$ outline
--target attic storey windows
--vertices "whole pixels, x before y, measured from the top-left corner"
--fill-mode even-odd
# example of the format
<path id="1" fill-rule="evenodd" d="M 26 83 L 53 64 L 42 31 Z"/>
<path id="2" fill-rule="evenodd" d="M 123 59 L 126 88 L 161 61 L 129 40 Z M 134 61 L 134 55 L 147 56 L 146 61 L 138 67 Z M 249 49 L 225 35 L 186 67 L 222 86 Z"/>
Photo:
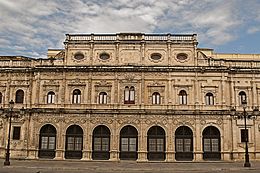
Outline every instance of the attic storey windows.
<path id="1" fill-rule="evenodd" d="M 126 85 L 124 92 L 124 103 L 127 104 L 134 104 L 135 102 L 135 89 L 132 85 L 131 87 L 127 86 Z"/>
<path id="2" fill-rule="evenodd" d="M 84 54 L 80 52 L 78 52 L 74 55 L 74 59 L 79 60 L 85 59 L 84 58 Z"/>

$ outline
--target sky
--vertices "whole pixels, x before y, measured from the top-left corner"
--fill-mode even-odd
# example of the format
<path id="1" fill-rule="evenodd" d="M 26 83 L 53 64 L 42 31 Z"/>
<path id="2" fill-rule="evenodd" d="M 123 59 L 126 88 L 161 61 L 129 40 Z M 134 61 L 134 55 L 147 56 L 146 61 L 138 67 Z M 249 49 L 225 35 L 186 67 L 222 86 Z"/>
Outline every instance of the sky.
<path id="1" fill-rule="evenodd" d="M 199 48 L 212 48 L 215 52 L 222 53 L 243 53 L 260 54 L 260 0 L 0 0 L 0 55 L 23 56 L 38 58 L 47 58 L 47 49 L 60 49 L 64 48 L 63 41 L 64 43 L 66 33 L 110 33 L 131 32 L 154 33 L 191 34 L 196 33 L 198 36 Z"/>

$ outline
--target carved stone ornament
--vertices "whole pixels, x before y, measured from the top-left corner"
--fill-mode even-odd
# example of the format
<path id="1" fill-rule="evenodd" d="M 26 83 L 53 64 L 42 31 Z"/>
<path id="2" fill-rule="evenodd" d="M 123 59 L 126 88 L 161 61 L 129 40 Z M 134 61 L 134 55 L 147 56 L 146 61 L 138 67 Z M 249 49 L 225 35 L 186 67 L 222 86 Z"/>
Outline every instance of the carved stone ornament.
<path id="1" fill-rule="evenodd" d="M 179 116 L 174 116 L 173 119 L 173 124 L 178 125 L 186 125 L 184 124 L 192 126 L 195 124 L 195 116 L 191 115 L 177 115 Z"/>
<path id="2" fill-rule="evenodd" d="M 136 125 L 136 126 L 140 124 L 140 122 L 141 122 L 139 118 L 135 116 L 124 116 L 118 119 L 117 120 L 118 123 L 121 124 L 132 124 Z"/>
<path id="3" fill-rule="evenodd" d="M 200 121 L 201 125 L 205 125 L 207 123 L 211 123 L 219 125 L 223 124 L 223 116 L 215 115 L 204 115 L 200 117 Z M 207 120 L 209 121 L 206 121 Z"/>
<path id="4" fill-rule="evenodd" d="M 113 119 L 112 117 L 91 117 L 90 119 L 90 123 L 95 124 L 112 124 L 114 120 Z"/>
<path id="5" fill-rule="evenodd" d="M 166 116 L 158 115 L 151 115 L 153 116 L 149 116 L 144 120 L 147 125 L 158 125 L 156 124 L 161 125 L 159 124 L 163 125 L 166 125 L 168 122 L 168 118 Z"/>
<path id="6" fill-rule="evenodd" d="M 68 85 L 75 86 L 79 85 L 84 86 L 86 85 L 86 82 L 83 81 L 78 78 L 77 77 L 76 79 L 69 81 Z"/>

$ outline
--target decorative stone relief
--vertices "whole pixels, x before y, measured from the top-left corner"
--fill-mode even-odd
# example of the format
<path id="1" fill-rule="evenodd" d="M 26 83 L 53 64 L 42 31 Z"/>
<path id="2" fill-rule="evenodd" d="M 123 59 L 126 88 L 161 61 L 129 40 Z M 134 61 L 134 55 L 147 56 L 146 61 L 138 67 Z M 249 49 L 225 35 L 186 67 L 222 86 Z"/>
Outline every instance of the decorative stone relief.
<path id="1" fill-rule="evenodd" d="M 112 117 L 108 117 L 102 116 L 100 117 L 91 117 L 90 119 L 90 123 L 95 124 L 112 124 L 114 120 Z"/>
<path id="2" fill-rule="evenodd" d="M 188 124 L 186 125 L 194 126 L 195 122 L 195 116 L 191 115 L 176 115 L 178 116 L 173 116 L 173 124 L 178 125 L 183 125 Z"/>
<path id="3" fill-rule="evenodd" d="M 117 119 L 117 122 L 120 124 L 132 124 L 136 125 L 136 126 L 140 124 L 140 122 L 141 122 L 139 118 L 135 116 L 122 116 L 121 118 Z"/>
<path id="4" fill-rule="evenodd" d="M 144 122 L 148 125 L 158 125 L 156 124 L 166 125 L 169 121 L 167 117 L 166 116 L 158 115 L 149 115 L 148 117 L 144 119 Z"/>
<path id="5" fill-rule="evenodd" d="M 75 79 L 68 82 L 68 85 L 75 86 L 79 85 L 84 86 L 86 85 L 86 82 L 79 79 L 80 78 L 75 78 Z"/>
<path id="6" fill-rule="evenodd" d="M 203 115 L 201 116 L 200 117 L 200 121 L 201 125 L 205 125 L 207 123 L 213 123 L 219 125 L 223 124 L 223 116 L 215 115 Z"/>

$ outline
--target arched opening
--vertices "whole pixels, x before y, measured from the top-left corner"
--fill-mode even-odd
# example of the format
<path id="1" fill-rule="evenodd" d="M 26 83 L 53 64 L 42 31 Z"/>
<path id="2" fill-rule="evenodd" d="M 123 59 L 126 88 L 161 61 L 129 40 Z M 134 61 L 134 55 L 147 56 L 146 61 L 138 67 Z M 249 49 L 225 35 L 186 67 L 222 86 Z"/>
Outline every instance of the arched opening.
<path id="1" fill-rule="evenodd" d="M 56 131 L 55 127 L 49 124 L 47 124 L 42 127 L 40 131 L 39 148 L 38 157 L 41 158 L 51 158 L 51 159 L 55 157 L 56 143 Z"/>
<path id="2" fill-rule="evenodd" d="M 147 137 L 147 142 L 148 156 L 147 154 L 148 160 L 165 160 L 165 132 L 163 128 L 158 126 L 153 126 L 148 130 Z"/>
<path id="3" fill-rule="evenodd" d="M 191 129 L 189 127 L 185 126 L 181 126 L 180 128 L 179 126 L 175 132 L 175 151 L 176 149 L 175 158 L 177 160 L 186 160 L 190 161 L 193 160 L 193 133 Z"/>
<path id="4" fill-rule="evenodd" d="M 220 145 L 221 143 L 220 138 L 220 134 L 219 130 L 215 127 L 213 126 L 207 126 L 203 131 L 203 159 L 206 160 L 220 160 L 221 158 L 221 150 Z"/>
<path id="5" fill-rule="evenodd" d="M 212 93 L 208 93 L 205 95 L 205 99 L 206 105 L 214 105 L 214 95 Z"/>
<path id="6" fill-rule="evenodd" d="M 137 152 L 138 150 L 138 133 L 135 127 L 128 125 L 121 129 L 120 134 L 120 159 L 123 160 L 136 160 L 138 156 Z"/>
<path id="7" fill-rule="evenodd" d="M 187 95 L 186 91 L 182 90 L 179 92 L 179 104 L 184 105 L 188 104 L 187 103 Z"/>
<path id="8" fill-rule="evenodd" d="M 152 104 L 160 104 L 161 102 L 161 98 L 159 93 L 158 92 L 154 92 L 152 95 Z"/>
<path id="9" fill-rule="evenodd" d="M 73 125 L 69 127 L 66 132 L 66 141 L 65 154 L 65 158 L 68 159 L 80 159 L 82 158 L 83 140 L 83 131 L 81 127 L 77 125 Z"/>
<path id="10" fill-rule="evenodd" d="M 50 104 L 54 104 L 55 102 L 55 93 L 53 91 L 49 91 L 51 92 L 48 92 L 47 97 L 47 103 Z"/>
<path id="11" fill-rule="evenodd" d="M 23 103 L 24 101 L 24 91 L 22 90 L 17 90 L 16 92 L 15 103 Z"/>
<path id="12" fill-rule="evenodd" d="M 81 103 L 81 91 L 79 89 L 75 89 L 73 92 L 72 101 L 73 104 L 77 104 Z"/>
<path id="13" fill-rule="evenodd" d="M 240 91 L 242 92 L 239 92 L 239 105 L 242 105 L 243 101 L 247 101 L 247 97 L 245 92 L 244 91 Z"/>
<path id="14" fill-rule="evenodd" d="M 100 92 L 99 95 L 99 99 L 98 100 L 99 104 L 107 104 L 107 93 L 105 92 Z"/>
<path id="15" fill-rule="evenodd" d="M 110 132 L 109 128 L 103 125 L 100 125 L 96 127 L 93 132 L 93 137 L 92 150 L 93 148 L 92 155 L 92 159 L 97 160 L 108 160 L 110 157 Z"/>

